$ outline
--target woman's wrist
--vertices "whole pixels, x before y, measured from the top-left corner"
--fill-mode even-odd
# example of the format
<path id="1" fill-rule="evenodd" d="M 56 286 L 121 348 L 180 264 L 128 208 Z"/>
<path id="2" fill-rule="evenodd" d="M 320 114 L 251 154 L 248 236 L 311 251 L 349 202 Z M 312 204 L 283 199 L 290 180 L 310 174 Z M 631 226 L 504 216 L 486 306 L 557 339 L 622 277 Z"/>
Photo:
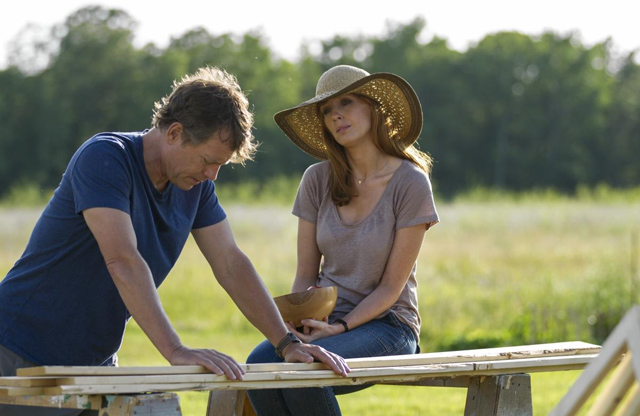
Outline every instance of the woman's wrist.
<path id="1" fill-rule="evenodd" d="M 350 330 L 347 322 L 344 320 L 340 318 L 334 320 L 334 324 L 338 324 L 338 325 L 343 327 L 344 331 L 344 332 L 348 332 Z"/>

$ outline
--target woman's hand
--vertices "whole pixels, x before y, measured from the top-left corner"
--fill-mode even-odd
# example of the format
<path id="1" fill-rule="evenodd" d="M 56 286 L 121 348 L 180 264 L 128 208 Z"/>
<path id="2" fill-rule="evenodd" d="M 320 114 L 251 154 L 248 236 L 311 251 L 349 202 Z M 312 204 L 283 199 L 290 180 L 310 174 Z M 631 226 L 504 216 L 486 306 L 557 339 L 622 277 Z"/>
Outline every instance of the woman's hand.
<path id="1" fill-rule="evenodd" d="M 292 323 L 287 323 L 288 329 L 304 342 L 309 343 L 315 340 L 337 335 L 345 331 L 341 325 L 333 325 L 328 323 L 328 317 L 325 317 L 322 321 L 313 319 L 306 319 L 300 320 L 304 327 L 301 333 L 294 327 Z"/>

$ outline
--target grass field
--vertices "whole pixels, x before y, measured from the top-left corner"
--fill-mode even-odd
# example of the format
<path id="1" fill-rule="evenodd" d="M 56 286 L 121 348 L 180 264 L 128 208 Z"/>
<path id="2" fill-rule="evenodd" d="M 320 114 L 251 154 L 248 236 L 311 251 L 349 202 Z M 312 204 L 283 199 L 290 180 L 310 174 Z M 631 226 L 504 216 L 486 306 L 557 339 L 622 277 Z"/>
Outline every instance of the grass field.
<path id="1" fill-rule="evenodd" d="M 613 201 L 593 201 L 562 199 L 540 202 L 534 200 L 479 202 L 472 200 L 438 204 L 442 222 L 428 232 L 418 263 L 420 306 L 423 321 L 421 343 L 423 352 L 570 340 L 601 342 L 631 304 L 638 301 L 638 235 L 640 228 L 640 200 L 618 198 Z M 216 282 L 191 239 L 167 281 L 159 290 L 163 304 L 184 342 L 189 346 L 219 349 L 242 361 L 263 337 L 243 317 Z M 285 206 L 227 205 L 227 209 L 234 233 L 240 246 L 251 259 L 274 296 L 288 292 L 294 272 L 296 220 Z M 377 386 L 339 399 L 344 415 L 460 415 L 463 411 L 466 392 L 461 389 Z M 0 276 L 4 275 L 21 253 L 40 210 L 0 208 Z M 572 372 L 532 375 L 534 415 L 547 415 L 580 373 Z M 120 354 L 120 365 L 166 365 L 135 323 L 130 322 Z M 207 397 L 205 393 L 180 394 L 184 415 L 204 415 Z"/>

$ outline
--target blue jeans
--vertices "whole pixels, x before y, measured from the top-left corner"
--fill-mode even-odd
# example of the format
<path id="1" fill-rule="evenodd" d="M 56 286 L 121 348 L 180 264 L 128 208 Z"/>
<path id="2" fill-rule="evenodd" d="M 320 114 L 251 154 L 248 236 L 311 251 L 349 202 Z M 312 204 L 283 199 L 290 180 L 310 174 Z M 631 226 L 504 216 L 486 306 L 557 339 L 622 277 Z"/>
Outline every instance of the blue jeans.
<path id="1" fill-rule="evenodd" d="M 345 358 L 375 357 L 380 356 L 410 354 L 416 353 L 418 345 L 412 330 L 406 325 L 400 322 L 392 312 L 380 319 L 373 320 L 350 331 L 336 336 L 316 340 L 312 343 L 320 346 Z M 248 391 L 248 395 L 252 404 L 258 415 L 303 415 L 308 416 L 319 415 L 341 415 L 340 409 L 335 395 L 349 393 L 363 389 L 369 386 L 362 385 L 358 386 L 343 386 L 316 388 L 275 389 L 253 390 Z M 274 347 L 266 340 L 255 348 L 248 358 L 246 363 L 261 363 L 282 362 L 283 360 L 276 356 Z"/>

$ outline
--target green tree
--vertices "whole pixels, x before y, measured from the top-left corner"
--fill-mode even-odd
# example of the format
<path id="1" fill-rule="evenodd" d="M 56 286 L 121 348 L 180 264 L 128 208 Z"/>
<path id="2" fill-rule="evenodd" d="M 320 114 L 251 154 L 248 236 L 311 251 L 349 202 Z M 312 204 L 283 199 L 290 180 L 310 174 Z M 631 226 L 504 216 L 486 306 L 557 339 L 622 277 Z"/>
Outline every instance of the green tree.
<path id="1" fill-rule="evenodd" d="M 624 60 L 621 68 L 616 74 L 616 82 L 613 88 L 612 97 L 612 104 L 607 114 L 607 126 L 596 155 L 598 171 L 601 175 L 597 180 L 619 187 L 636 187 L 640 182 L 640 165 L 637 158 L 640 153 L 640 67 L 634 61 L 634 54 L 629 54 Z"/>

